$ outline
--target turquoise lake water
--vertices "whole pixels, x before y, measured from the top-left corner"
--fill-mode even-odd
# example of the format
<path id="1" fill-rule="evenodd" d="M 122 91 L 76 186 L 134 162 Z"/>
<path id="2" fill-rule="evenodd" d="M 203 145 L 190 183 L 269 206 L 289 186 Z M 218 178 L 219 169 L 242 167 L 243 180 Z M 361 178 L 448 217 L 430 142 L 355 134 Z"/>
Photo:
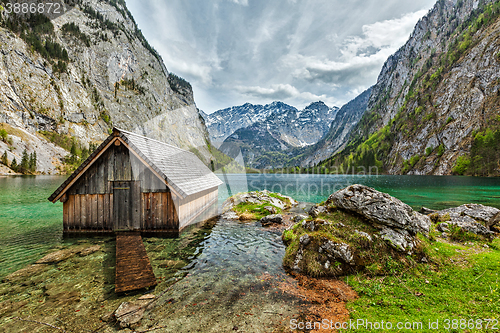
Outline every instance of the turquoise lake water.
<path id="1" fill-rule="evenodd" d="M 319 202 L 324 200 L 334 191 L 356 183 L 364 184 L 393 195 L 417 209 L 423 206 L 434 209 L 442 209 L 466 203 L 480 203 L 500 208 L 500 178 L 445 177 L 433 176 L 361 176 L 339 175 L 280 175 L 251 174 L 247 175 L 218 175 L 226 183 L 219 188 L 219 197 L 220 203 L 231 194 L 245 191 L 266 189 L 291 196 L 300 201 Z M 0 278 L 37 260 L 48 250 L 64 243 L 76 241 L 72 239 L 64 239 L 62 233 L 62 203 L 51 204 L 46 198 L 65 180 L 64 176 L 18 176 L 16 177 L 0 177 Z"/>

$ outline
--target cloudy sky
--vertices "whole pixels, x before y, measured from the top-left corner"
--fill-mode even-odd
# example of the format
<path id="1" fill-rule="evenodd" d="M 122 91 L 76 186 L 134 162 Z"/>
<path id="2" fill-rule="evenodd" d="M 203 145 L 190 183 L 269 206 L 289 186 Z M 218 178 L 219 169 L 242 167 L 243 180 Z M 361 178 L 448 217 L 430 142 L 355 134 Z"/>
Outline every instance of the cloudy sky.
<path id="1" fill-rule="evenodd" d="M 406 42 L 416 23 L 434 4 L 435 0 L 221 0 L 127 0 L 127 5 L 147 39 L 160 53 L 168 70 L 188 80 L 193 85 L 195 101 L 198 107 L 208 113 L 224 108 L 249 102 L 263 104 L 279 100 L 300 108 L 314 101 L 322 100 L 329 106 L 341 106 L 375 83 L 384 61 Z"/>

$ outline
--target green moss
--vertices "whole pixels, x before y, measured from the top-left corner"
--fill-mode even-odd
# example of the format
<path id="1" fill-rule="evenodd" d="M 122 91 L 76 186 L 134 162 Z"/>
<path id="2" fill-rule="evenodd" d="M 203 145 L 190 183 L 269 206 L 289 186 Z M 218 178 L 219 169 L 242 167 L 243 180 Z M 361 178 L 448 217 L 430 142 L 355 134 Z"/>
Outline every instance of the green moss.
<path id="1" fill-rule="evenodd" d="M 263 217 L 272 214 L 263 207 L 267 206 L 271 206 L 275 208 L 277 214 L 281 213 L 281 209 L 269 203 L 257 204 L 250 203 L 246 202 L 241 202 L 232 209 L 240 216 L 244 214 L 250 219 L 254 219 L 258 220 Z"/>

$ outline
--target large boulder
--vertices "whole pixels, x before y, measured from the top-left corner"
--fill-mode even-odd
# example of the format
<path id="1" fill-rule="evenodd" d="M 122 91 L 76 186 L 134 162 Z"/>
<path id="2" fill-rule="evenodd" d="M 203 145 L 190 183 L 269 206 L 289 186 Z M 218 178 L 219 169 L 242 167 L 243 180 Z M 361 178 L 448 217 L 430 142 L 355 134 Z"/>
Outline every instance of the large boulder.
<path id="1" fill-rule="evenodd" d="M 469 222 L 476 221 L 482 223 L 485 227 L 490 227 L 496 223 L 500 220 L 500 209 L 480 204 L 465 204 L 460 206 L 442 210 L 435 212 L 442 221 L 445 217 L 453 222 L 467 222 L 465 221 L 460 221 L 460 218 L 466 217 L 470 218 Z M 498 219 L 495 223 L 495 216 L 498 216 Z"/>
<path id="2" fill-rule="evenodd" d="M 326 205 L 332 204 L 339 208 L 357 213 L 365 218 L 372 223 L 372 225 L 379 229 L 392 228 L 409 231 L 412 235 L 418 232 L 428 234 L 431 225 L 431 221 L 429 217 L 414 211 L 411 207 L 398 199 L 369 187 L 363 185 L 355 184 L 334 193 L 328 198 Z"/>

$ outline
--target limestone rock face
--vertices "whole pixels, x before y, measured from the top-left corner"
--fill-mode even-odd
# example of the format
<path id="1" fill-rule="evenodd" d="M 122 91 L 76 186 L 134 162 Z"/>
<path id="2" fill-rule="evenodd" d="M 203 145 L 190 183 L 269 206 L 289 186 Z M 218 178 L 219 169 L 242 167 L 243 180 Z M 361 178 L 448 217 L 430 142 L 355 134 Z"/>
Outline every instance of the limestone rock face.
<path id="1" fill-rule="evenodd" d="M 348 244 L 342 243 L 335 243 L 329 240 L 325 241 L 319 248 L 319 253 L 326 253 L 329 258 L 333 261 L 340 260 L 345 263 L 350 264 L 354 264 L 353 259 L 353 254 Z"/>
<path id="2" fill-rule="evenodd" d="M 387 227 L 392 228 L 396 228 L 408 231 L 413 234 L 419 232 L 428 233 L 431 223 L 430 218 L 415 211 L 409 206 L 398 199 L 393 197 L 386 193 L 383 193 L 363 185 L 353 185 L 334 193 L 327 199 L 327 204 L 332 204 L 339 208 L 354 212 L 364 217 L 368 220 L 376 227 L 380 229 Z"/>
<path id="3" fill-rule="evenodd" d="M 384 169 L 388 174 L 447 175 L 452 173 L 458 157 L 470 154 L 473 138 L 473 132 L 490 126 L 492 121 L 498 117 L 497 100 L 499 92 L 500 62 L 498 56 L 498 34 L 500 30 L 500 21 L 497 17 L 488 24 L 481 24 L 481 15 L 493 1 L 464 0 L 460 1 L 438 1 L 428 14 L 419 20 L 405 45 L 387 59 L 371 92 L 364 117 L 350 133 L 348 141 L 357 146 L 367 140 L 376 132 L 388 126 L 391 139 L 387 141 L 388 145 L 378 158 L 383 164 Z M 465 34 L 470 41 L 461 43 Z M 493 174 L 500 174 L 498 166 Z M 454 52 L 454 57 L 447 57 Z M 414 162 L 409 163 L 412 156 Z"/>
<path id="4" fill-rule="evenodd" d="M 382 239 L 386 240 L 394 249 L 404 252 L 410 252 L 415 246 L 415 239 L 409 233 L 409 232 L 403 229 L 397 229 L 385 228 L 380 231 L 380 236 L 381 234 Z"/>
<path id="5" fill-rule="evenodd" d="M 449 226 L 456 226 L 465 231 L 473 233 L 478 235 L 489 236 L 494 235 L 494 232 L 491 231 L 483 225 L 475 221 L 455 219 L 448 222 L 443 222 L 438 225 L 438 230 L 444 232 L 449 232 Z"/>
<path id="6" fill-rule="evenodd" d="M 67 71 L 59 73 L 49 61 L 36 52 L 17 35 L 4 28 L 0 28 L 0 123 L 6 123 L 20 132 L 12 134 L 15 149 L 9 152 L 9 160 L 15 158 L 19 162 L 24 147 L 30 153 L 36 150 L 39 164 L 38 172 L 57 173 L 55 166 L 68 153 L 52 146 L 39 131 L 47 131 L 74 137 L 83 145 L 105 140 L 112 125 L 183 148 L 195 147 L 206 160 L 210 156 L 205 144 L 209 134 L 194 102 L 190 84 L 181 86 L 172 80 L 160 56 L 149 46 L 123 2 L 91 1 L 85 0 L 71 11 L 53 20 L 54 32 L 52 38 L 68 52 Z M 64 33 L 62 26 L 67 23 L 75 23 L 89 40 L 88 46 L 72 34 Z M 87 14 L 86 6 L 97 12 L 106 12 L 105 19 Z M 7 148 L 0 144 L 0 155 Z M 24 142 L 19 145 L 15 140 Z"/>

